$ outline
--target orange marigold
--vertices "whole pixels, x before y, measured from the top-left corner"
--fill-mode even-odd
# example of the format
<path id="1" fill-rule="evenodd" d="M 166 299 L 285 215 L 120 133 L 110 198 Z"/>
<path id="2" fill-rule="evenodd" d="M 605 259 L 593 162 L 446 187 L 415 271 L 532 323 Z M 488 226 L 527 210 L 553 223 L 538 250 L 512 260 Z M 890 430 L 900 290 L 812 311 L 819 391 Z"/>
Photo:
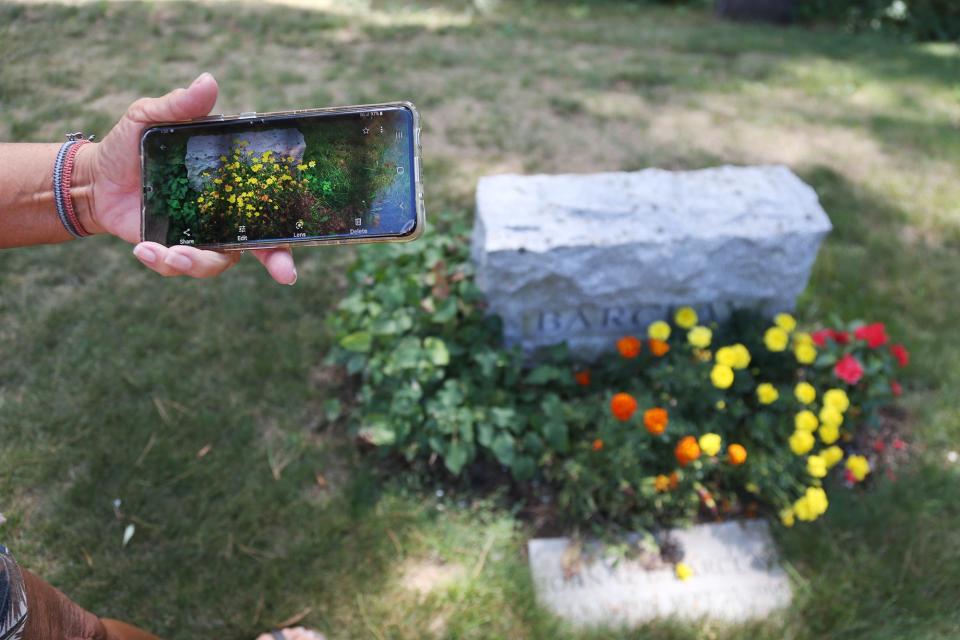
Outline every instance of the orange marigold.
<path id="1" fill-rule="evenodd" d="M 629 394 L 620 392 L 614 395 L 611 401 L 610 407 L 612 413 L 618 420 L 625 421 L 629 420 L 638 408 L 638 404 L 635 398 Z"/>
<path id="2" fill-rule="evenodd" d="M 677 471 L 673 471 L 669 476 L 670 484 L 670 489 L 672 490 L 677 488 L 679 484 L 679 474 Z"/>
<path id="3" fill-rule="evenodd" d="M 575 372 L 574 376 L 577 383 L 582 386 L 589 386 L 591 382 L 591 375 L 589 370 L 583 370 Z"/>
<path id="4" fill-rule="evenodd" d="M 659 435 L 663 433 L 668 424 L 669 420 L 668 412 L 664 409 L 659 407 L 655 407 L 645 411 L 643 420 L 647 431 L 653 435 Z"/>
<path id="5" fill-rule="evenodd" d="M 652 354 L 657 357 L 661 357 L 670 351 L 670 345 L 665 341 L 650 338 L 648 342 Z"/>
<path id="6" fill-rule="evenodd" d="M 616 342 L 618 351 L 622 357 L 630 359 L 636 358 L 641 353 L 642 343 L 636 336 L 624 336 Z"/>
<path id="7" fill-rule="evenodd" d="M 691 462 L 697 460 L 701 454 L 700 448 L 696 437 L 692 436 L 686 436 L 677 443 L 675 450 L 675 456 L 681 467 L 685 466 Z"/>
<path id="8" fill-rule="evenodd" d="M 657 492 L 664 492 L 668 491 L 671 487 L 671 480 L 667 475 L 660 474 L 655 477 L 654 483 L 654 487 Z"/>
<path id="9" fill-rule="evenodd" d="M 604 445 L 602 439 L 598 438 L 592 442 L 592 447 L 593 451 L 599 451 L 603 449 Z"/>
<path id="10" fill-rule="evenodd" d="M 741 465 L 747 460 L 747 452 L 744 446 L 736 443 L 733 443 L 728 446 L 727 456 L 730 464 L 735 465 Z"/>

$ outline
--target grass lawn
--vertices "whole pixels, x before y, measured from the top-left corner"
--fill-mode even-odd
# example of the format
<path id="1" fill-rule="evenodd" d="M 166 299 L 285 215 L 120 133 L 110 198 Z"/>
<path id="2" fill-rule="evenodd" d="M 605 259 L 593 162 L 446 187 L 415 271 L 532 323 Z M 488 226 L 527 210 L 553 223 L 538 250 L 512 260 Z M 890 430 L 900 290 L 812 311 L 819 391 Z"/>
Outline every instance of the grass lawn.
<path id="1" fill-rule="evenodd" d="M 208 69 L 221 81 L 221 113 L 411 99 L 423 109 L 426 199 L 432 234 L 470 215 L 477 176 L 497 172 L 550 172 L 699 167 L 721 163 L 785 162 L 817 188 L 834 225 L 798 311 L 806 321 L 840 317 L 883 320 L 914 352 L 905 398 L 914 463 L 866 495 L 836 489 L 827 518 L 776 533 L 798 592 L 794 608 L 782 616 L 746 627 L 662 622 L 637 632 L 576 633 L 536 607 L 523 551 L 529 528 L 498 500 L 446 494 L 378 476 L 376 458 L 360 456 L 338 429 L 326 425 L 321 406 L 339 391 L 321 366 L 327 343 L 323 319 L 343 291 L 341 275 L 351 253 L 339 247 L 302 250 L 297 286 L 277 287 L 251 259 L 215 282 L 164 280 L 143 269 L 122 242 L 104 237 L 60 246 L 0 252 L 0 509 L 8 520 L 0 534 L 23 563 L 99 614 L 128 619 L 170 638 L 244 639 L 292 617 L 339 638 L 951 638 L 960 636 L 960 465 L 947 463 L 945 452 L 960 446 L 960 64 L 960 49 L 950 45 L 914 45 L 868 35 L 718 23 L 707 11 L 605 4 L 509 3 L 491 16 L 470 16 L 457 1 L 404 9 L 332 1 L 261 5 L 177 3 L 0 4 L 0 141 L 58 140 L 74 129 L 103 135 L 133 98 L 166 92 Z M 130 522 L 137 532 L 125 548 L 120 539 Z"/>

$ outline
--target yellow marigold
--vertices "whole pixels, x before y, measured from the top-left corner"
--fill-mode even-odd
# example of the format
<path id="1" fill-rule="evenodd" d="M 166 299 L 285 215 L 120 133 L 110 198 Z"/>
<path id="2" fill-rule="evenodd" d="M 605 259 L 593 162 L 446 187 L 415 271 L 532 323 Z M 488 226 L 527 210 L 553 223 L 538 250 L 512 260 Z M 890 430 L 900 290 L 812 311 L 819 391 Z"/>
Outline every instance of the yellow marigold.
<path id="1" fill-rule="evenodd" d="M 669 477 L 665 475 L 661 474 L 655 477 L 654 482 L 654 487 L 657 492 L 665 492 L 669 490 L 671 482 Z"/>
<path id="2" fill-rule="evenodd" d="M 737 361 L 737 357 L 734 349 L 730 346 L 725 346 L 720 348 L 716 352 L 716 361 L 720 364 L 733 368 Z"/>
<path id="3" fill-rule="evenodd" d="M 810 404 L 814 402 L 816 398 L 816 389 L 809 382 L 799 382 L 794 389 L 794 397 L 802 404 Z"/>
<path id="4" fill-rule="evenodd" d="M 824 405 L 832 407 L 841 413 L 843 413 L 849 408 L 850 402 L 847 393 L 842 389 L 829 389 L 824 395 L 823 401 Z"/>
<path id="5" fill-rule="evenodd" d="M 204 202 L 204 198 L 203 196 L 199 196 L 197 199 L 197 202 L 200 203 Z"/>
<path id="6" fill-rule="evenodd" d="M 833 406 L 828 405 L 824 405 L 819 412 L 819 419 L 821 423 L 834 425 L 838 427 L 843 424 L 843 414 Z"/>
<path id="7" fill-rule="evenodd" d="M 735 466 L 738 466 L 746 462 L 747 457 L 747 453 L 746 449 L 743 445 L 736 443 L 731 443 L 728 448 L 728 454 L 727 458 L 729 463 Z M 749 482 L 747 486 L 748 492 L 750 489 Z M 759 489 L 751 492 L 756 493 L 760 490 Z"/>
<path id="8" fill-rule="evenodd" d="M 826 512 L 829 504 L 825 491 L 821 488 L 817 487 L 809 487 L 803 496 L 794 503 L 793 508 L 797 518 L 803 521 L 813 521 Z"/>
<path id="9" fill-rule="evenodd" d="M 779 398 L 779 392 L 771 383 L 762 383 L 757 387 L 756 394 L 757 392 L 758 401 L 762 404 L 770 405 Z"/>
<path id="10" fill-rule="evenodd" d="M 230 195 L 228 199 L 228 202 L 232 204 L 236 202 L 236 195 Z"/>
<path id="11" fill-rule="evenodd" d="M 780 313 L 775 316 L 774 321 L 777 327 L 788 333 L 792 332 L 796 327 L 797 323 L 794 317 L 787 313 Z"/>
<path id="12" fill-rule="evenodd" d="M 821 457 L 825 460 L 826 465 L 829 470 L 843 459 L 843 450 L 838 446 L 834 445 L 823 449 L 820 453 Z"/>
<path id="13" fill-rule="evenodd" d="M 811 433 L 815 431 L 819 425 L 819 421 L 814 413 L 808 410 L 803 410 L 795 414 L 795 428 L 799 431 L 803 431 Z"/>
<path id="14" fill-rule="evenodd" d="M 821 440 L 824 444 L 831 445 L 839 439 L 840 434 L 838 425 L 830 423 L 825 423 L 820 426 L 818 432 Z"/>
<path id="15" fill-rule="evenodd" d="M 305 171 L 307 168 L 308 167 L 304 164 L 298 164 L 297 167 L 297 169 L 301 171 Z"/>
<path id="16" fill-rule="evenodd" d="M 764 335 L 764 343 L 768 350 L 774 352 L 781 352 L 785 350 L 787 346 L 789 338 L 787 332 L 779 327 L 775 326 L 767 329 Z"/>
<path id="17" fill-rule="evenodd" d="M 227 192 L 231 192 L 233 189 L 233 187 L 229 184 L 225 186 L 224 189 Z"/>
<path id="18" fill-rule="evenodd" d="M 869 463 L 865 457 L 861 455 L 853 455 L 848 458 L 846 462 L 846 469 L 850 471 L 853 476 L 858 482 L 863 481 L 870 472 L 870 467 Z"/>
<path id="19" fill-rule="evenodd" d="M 797 430 L 791 435 L 788 442 L 792 452 L 796 455 L 803 455 L 807 453 L 813 448 L 815 441 L 813 436 L 810 432 Z"/>
<path id="20" fill-rule="evenodd" d="M 706 433 L 699 438 L 698 444 L 702 452 L 708 456 L 715 456 L 720 451 L 722 444 L 721 436 L 715 433 Z"/>
<path id="21" fill-rule="evenodd" d="M 749 366 L 751 360 L 751 356 L 747 348 L 742 343 L 738 343 L 730 347 L 733 353 L 734 362 L 731 366 L 732 368 L 740 370 L 745 369 Z"/>
<path id="22" fill-rule="evenodd" d="M 717 388 L 722 389 L 727 389 L 733 384 L 734 378 L 734 373 L 731 367 L 723 364 L 715 364 L 712 369 L 710 375 L 712 384 Z"/>
<path id="23" fill-rule="evenodd" d="M 826 460 L 821 455 L 812 455 L 807 458 L 807 472 L 812 476 L 816 478 L 822 478 L 826 476 L 827 472 Z"/>
<path id="24" fill-rule="evenodd" d="M 689 306 L 685 306 L 676 311 L 674 319 L 676 325 L 684 329 L 691 329 L 698 323 L 698 316 L 695 310 Z"/>
<path id="25" fill-rule="evenodd" d="M 701 326 L 696 326 L 688 331 L 687 335 L 688 343 L 699 349 L 705 349 L 710 346 L 712 339 L 712 332 L 709 328 Z"/>
<path id="26" fill-rule="evenodd" d="M 813 338 L 811 334 L 807 332 L 797 332 L 792 335 L 793 345 L 804 344 L 808 344 L 813 345 L 814 343 Z"/>
<path id="27" fill-rule="evenodd" d="M 316 164 L 316 161 L 314 160 L 310 160 L 308 164 L 309 168 L 315 168 Z"/>
<path id="28" fill-rule="evenodd" d="M 816 349 L 812 344 L 804 343 L 797 343 L 794 347 L 794 354 L 797 361 L 802 364 L 811 364 L 815 362 L 817 355 Z"/>
<path id="29" fill-rule="evenodd" d="M 259 180 L 255 177 L 251 177 L 246 181 L 250 184 L 255 185 L 259 183 Z"/>
<path id="30" fill-rule="evenodd" d="M 675 573 L 677 578 L 682 581 L 686 581 L 693 576 L 693 571 L 691 567 L 686 563 L 682 562 L 678 562 L 675 566 Z"/>
<path id="31" fill-rule="evenodd" d="M 789 528 L 793 526 L 795 522 L 795 517 L 793 509 L 788 507 L 781 510 L 779 514 L 780 519 L 782 523 L 785 527 Z"/>
<path id="32" fill-rule="evenodd" d="M 656 321 L 648 326 L 648 337 L 654 339 L 665 341 L 669 339 L 671 331 L 670 325 L 663 321 Z"/>

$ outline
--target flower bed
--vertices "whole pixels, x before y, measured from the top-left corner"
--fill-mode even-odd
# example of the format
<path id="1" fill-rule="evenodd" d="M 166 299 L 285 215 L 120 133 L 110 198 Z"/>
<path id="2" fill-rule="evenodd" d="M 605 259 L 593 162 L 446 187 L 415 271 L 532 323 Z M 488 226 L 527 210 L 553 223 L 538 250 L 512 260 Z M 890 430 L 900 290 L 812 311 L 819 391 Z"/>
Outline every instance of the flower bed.
<path id="1" fill-rule="evenodd" d="M 787 313 L 772 319 L 741 311 L 720 325 L 702 325 L 693 309 L 682 307 L 670 318 L 650 324 L 644 335 L 622 336 L 612 354 L 593 363 L 576 362 L 562 345 L 540 352 L 535 366 L 525 367 L 521 352 L 502 346 L 499 319 L 485 315 L 482 297 L 474 285 L 463 234 L 433 235 L 415 244 L 361 249 L 350 275 L 351 291 L 329 321 L 338 341 L 330 356 L 358 378 L 357 435 L 386 453 L 398 453 L 417 468 L 443 468 L 454 476 L 467 476 L 492 464 L 508 468 L 515 482 L 551 495 L 563 524 L 574 527 L 597 525 L 644 529 L 687 523 L 698 516 L 715 517 L 764 509 L 776 511 L 785 525 L 815 520 L 830 507 L 823 481 L 833 473 L 850 485 L 866 482 L 872 474 L 870 451 L 858 451 L 859 435 L 877 425 L 880 410 L 902 391 L 896 375 L 910 358 L 903 345 L 891 345 L 883 324 L 857 324 L 805 333 Z"/>

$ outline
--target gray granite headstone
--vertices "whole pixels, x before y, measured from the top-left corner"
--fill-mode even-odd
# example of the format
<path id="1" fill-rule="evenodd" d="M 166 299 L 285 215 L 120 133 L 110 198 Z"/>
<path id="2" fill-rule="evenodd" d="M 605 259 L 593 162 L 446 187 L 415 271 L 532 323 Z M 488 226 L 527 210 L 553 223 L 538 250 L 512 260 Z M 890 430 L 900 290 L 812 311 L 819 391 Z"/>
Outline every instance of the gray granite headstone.
<path id="1" fill-rule="evenodd" d="M 567 340 L 575 351 L 588 356 L 613 348 L 615 339 L 629 333 L 644 336 L 648 323 L 669 317 L 678 306 L 692 305 L 704 321 L 724 319 L 734 307 L 752 307 L 768 313 L 791 310 L 806 284 L 820 244 L 832 226 L 813 189 L 784 166 L 724 167 L 679 173 L 654 169 L 635 172 L 576 175 L 499 175 L 480 178 L 477 190 L 477 209 L 471 249 L 479 286 L 486 295 L 491 311 L 504 319 L 506 342 L 530 349 Z"/>
<path id="2" fill-rule="evenodd" d="M 219 158 L 223 156 L 230 157 L 235 143 L 239 141 L 245 141 L 249 144 L 243 150 L 250 150 L 258 156 L 267 151 L 273 151 L 276 155 L 293 158 L 298 163 L 302 161 L 306 145 L 302 132 L 293 128 L 217 135 L 199 135 L 191 137 L 188 142 L 185 160 L 189 184 L 196 190 L 201 191 L 205 180 L 202 176 L 203 172 L 214 172 L 222 163 Z"/>
<path id="3" fill-rule="evenodd" d="M 639 562 L 628 560 L 614 561 L 602 558 L 582 564 L 577 572 L 570 572 L 564 558 L 570 544 L 567 538 L 532 539 L 528 544 L 529 561 L 538 601 L 549 610 L 572 623 L 583 626 L 630 626 L 656 618 L 674 616 L 689 619 L 708 618 L 734 622 L 764 617 L 790 604 L 791 589 L 788 577 L 778 562 L 775 548 L 765 520 L 700 525 L 671 532 L 671 538 L 681 546 L 684 555 L 683 560 L 693 571 L 693 576 L 684 581 L 677 578 L 672 564 L 653 569 Z"/>

